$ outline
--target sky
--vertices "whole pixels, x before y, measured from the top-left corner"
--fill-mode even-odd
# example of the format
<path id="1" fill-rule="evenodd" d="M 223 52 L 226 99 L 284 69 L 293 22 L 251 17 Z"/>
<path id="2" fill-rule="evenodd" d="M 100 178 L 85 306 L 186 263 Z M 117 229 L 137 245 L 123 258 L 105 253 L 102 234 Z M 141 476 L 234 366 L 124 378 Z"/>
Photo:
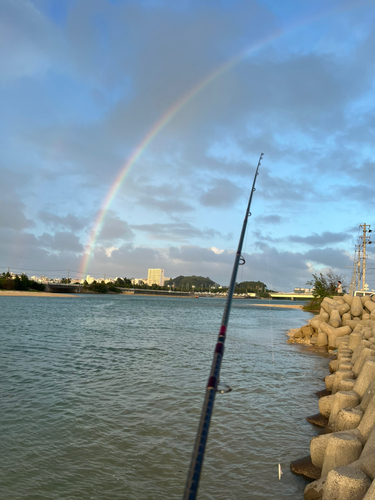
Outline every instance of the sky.
<path id="1" fill-rule="evenodd" d="M 237 281 L 263 281 L 272 290 L 291 291 L 296 287 L 305 287 L 313 274 L 331 269 L 350 283 L 355 249 L 364 222 L 374 228 L 375 144 L 375 5 L 372 0 L 282 0 L 0 0 L 0 270 L 53 277 L 76 276 L 146 278 L 148 268 L 163 268 L 166 276 L 201 275 L 223 285 L 229 284 L 236 249 L 259 156 L 264 153 L 256 185 L 243 253 L 246 263 L 239 271 Z M 375 290 L 375 244 L 368 247 L 367 284 Z"/>

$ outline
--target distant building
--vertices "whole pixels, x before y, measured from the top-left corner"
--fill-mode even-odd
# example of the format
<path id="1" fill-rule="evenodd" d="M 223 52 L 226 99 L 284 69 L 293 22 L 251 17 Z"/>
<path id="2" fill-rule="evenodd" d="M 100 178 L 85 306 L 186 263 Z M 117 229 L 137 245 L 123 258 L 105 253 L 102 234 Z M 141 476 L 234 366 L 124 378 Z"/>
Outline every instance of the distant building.
<path id="1" fill-rule="evenodd" d="M 303 288 L 297 287 L 294 289 L 294 293 L 312 293 L 313 291 L 313 289 L 311 288 Z"/>
<path id="2" fill-rule="evenodd" d="M 161 286 L 165 285 L 164 284 L 164 269 L 148 269 L 148 273 L 147 284 L 150 286 L 154 284 Z"/>
<path id="3" fill-rule="evenodd" d="M 141 279 L 134 278 L 130 280 L 133 285 L 140 285 L 147 284 L 147 279 Z"/>

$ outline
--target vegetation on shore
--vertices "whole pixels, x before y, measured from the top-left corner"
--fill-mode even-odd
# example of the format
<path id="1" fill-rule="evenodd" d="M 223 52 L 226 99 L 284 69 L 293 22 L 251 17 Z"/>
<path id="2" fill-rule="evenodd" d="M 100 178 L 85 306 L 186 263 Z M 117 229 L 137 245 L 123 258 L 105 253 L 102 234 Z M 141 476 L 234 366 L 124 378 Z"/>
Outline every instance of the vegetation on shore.
<path id="1" fill-rule="evenodd" d="M 307 303 L 303 306 L 303 310 L 313 312 L 319 312 L 321 304 L 325 297 L 329 297 L 331 298 L 335 295 L 337 295 L 337 288 L 339 280 L 342 284 L 343 292 L 345 287 L 343 279 L 340 275 L 335 274 L 330 268 L 325 276 L 321 273 L 317 274 L 312 274 L 312 279 L 306 283 L 313 288 L 313 299 Z"/>
<path id="2" fill-rule="evenodd" d="M 155 290 L 193 292 L 197 293 L 208 292 L 213 294 L 226 292 L 228 287 L 221 287 L 208 277 L 196 276 L 184 276 L 180 275 L 165 282 L 164 286 L 160 286 L 156 284 L 150 285 L 142 283 L 133 285 L 130 278 L 116 278 L 115 282 L 106 282 L 103 280 L 94 281 L 89 284 L 85 279 L 81 291 L 84 293 L 120 293 L 126 288 L 136 289 Z M 12 276 L 9 272 L 0 274 L 0 289 L 22 291 L 45 291 L 45 284 L 37 282 L 28 278 L 26 274 Z M 258 281 L 245 281 L 240 283 L 236 283 L 235 290 L 236 294 L 256 293 L 257 297 L 269 297 L 266 285 L 262 282 Z M 63 284 L 70 284 L 75 285 L 80 283 L 68 278 L 61 278 L 60 282 Z"/>
<path id="3" fill-rule="evenodd" d="M 23 273 L 21 276 L 17 275 L 13 278 L 9 272 L 5 273 L 4 271 L 0 277 L 0 289 L 9 290 L 24 291 L 31 290 L 38 291 L 42 291 L 45 289 L 45 285 L 34 281 L 29 279 L 27 275 Z"/>

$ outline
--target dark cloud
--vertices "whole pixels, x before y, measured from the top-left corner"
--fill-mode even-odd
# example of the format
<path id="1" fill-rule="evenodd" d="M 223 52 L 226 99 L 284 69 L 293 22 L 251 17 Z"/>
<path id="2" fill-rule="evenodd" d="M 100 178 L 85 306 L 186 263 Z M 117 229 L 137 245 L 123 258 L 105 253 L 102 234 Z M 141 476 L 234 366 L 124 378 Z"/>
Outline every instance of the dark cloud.
<path id="1" fill-rule="evenodd" d="M 108 212 L 104 220 L 103 226 L 97 238 L 98 242 L 114 242 L 120 240 L 130 240 L 134 238 L 134 234 L 127 222 L 119 218 L 118 216 L 111 212 Z"/>
<path id="2" fill-rule="evenodd" d="M 6 200 L 0 200 L 0 227 L 7 228 L 12 228 L 18 230 L 20 230 L 32 227 L 35 225 L 33 221 L 26 218 L 24 214 L 25 206 L 24 204 L 18 201 Z"/>
<path id="3" fill-rule="evenodd" d="M 317 264 L 321 264 L 328 267 L 336 269 L 345 269 L 346 267 L 351 261 L 346 252 L 339 250 L 331 248 L 326 248 L 322 249 L 314 249 L 306 252 L 305 256 L 306 260 L 310 260 Z"/>
<path id="4" fill-rule="evenodd" d="M 137 200 L 138 204 L 150 209 L 154 210 L 158 210 L 167 214 L 176 213 L 182 213 L 191 212 L 194 208 L 189 204 L 184 201 L 178 198 L 170 199 L 163 199 L 148 195 L 149 196 L 140 196 Z"/>
<path id="5" fill-rule="evenodd" d="M 309 236 L 304 237 L 297 235 L 292 235 L 288 237 L 288 241 L 298 243 L 319 247 L 320 246 L 326 246 L 333 243 L 340 243 L 352 238 L 352 234 L 348 233 L 334 233 L 326 231 L 319 235 L 315 233 Z"/>
<path id="6" fill-rule="evenodd" d="M 156 224 L 131 225 L 132 229 L 148 233 L 151 238 L 169 241 L 175 241 L 184 242 L 194 238 L 212 239 L 220 233 L 212 229 L 201 230 L 186 222 L 180 222 L 178 223 L 161 224 L 155 223 Z"/>
<path id="7" fill-rule="evenodd" d="M 50 251 L 69 252 L 73 252 L 78 253 L 83 252 L 84 248 L 80 242 L 78 237 L 74 234 L 70 232 L 57 232 L 53 235 L 44 232 L 38 239 L 40 247 Z"/>
<path id="8" fill-rule="evenodd" d="M 88 221 L 86 218 L 81 218 L 76 216 L 72 214 L 68 214 L 62 217 L 45 211 L 40 211 L 38 215 L 40 220 L 46 224 L 46 225 L 55 229 L 62 228 L 70 229 L 72 231 L 79 231 L 83 229 L 87 225 Z"/>
<path id="9" fill-rule="evenodd" d="M 234 205 L 238 200 L 243 191 L 229 179 L 216 179 L 212 181 L 213 187 L 208 190 L 200 197 L 200 201 L 204 206 L 215 207 L 229 207 Z"/>
<path id="10" fill-rule="evenodd" d="M 256 222 L 267 224 L 279 224 L 283 222 L 284 218 L 276 214 L 269 214 L 271 215 L 263 216 L 257 216 L 256 218 Z"/>

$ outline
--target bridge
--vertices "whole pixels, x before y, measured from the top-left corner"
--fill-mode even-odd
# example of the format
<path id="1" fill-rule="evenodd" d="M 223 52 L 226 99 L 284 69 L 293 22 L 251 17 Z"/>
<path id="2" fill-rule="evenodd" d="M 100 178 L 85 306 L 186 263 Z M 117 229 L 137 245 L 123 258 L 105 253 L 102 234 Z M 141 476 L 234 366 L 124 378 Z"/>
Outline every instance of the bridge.
<path id="1" fill-rule="evenodd" d="M 83 285 L 77 284 L 71 284 L 51 283 L 46 283 L 45 286 L 45 292 L 56 293 L 81 293 L 81 291 L 83 287 Z"/>

